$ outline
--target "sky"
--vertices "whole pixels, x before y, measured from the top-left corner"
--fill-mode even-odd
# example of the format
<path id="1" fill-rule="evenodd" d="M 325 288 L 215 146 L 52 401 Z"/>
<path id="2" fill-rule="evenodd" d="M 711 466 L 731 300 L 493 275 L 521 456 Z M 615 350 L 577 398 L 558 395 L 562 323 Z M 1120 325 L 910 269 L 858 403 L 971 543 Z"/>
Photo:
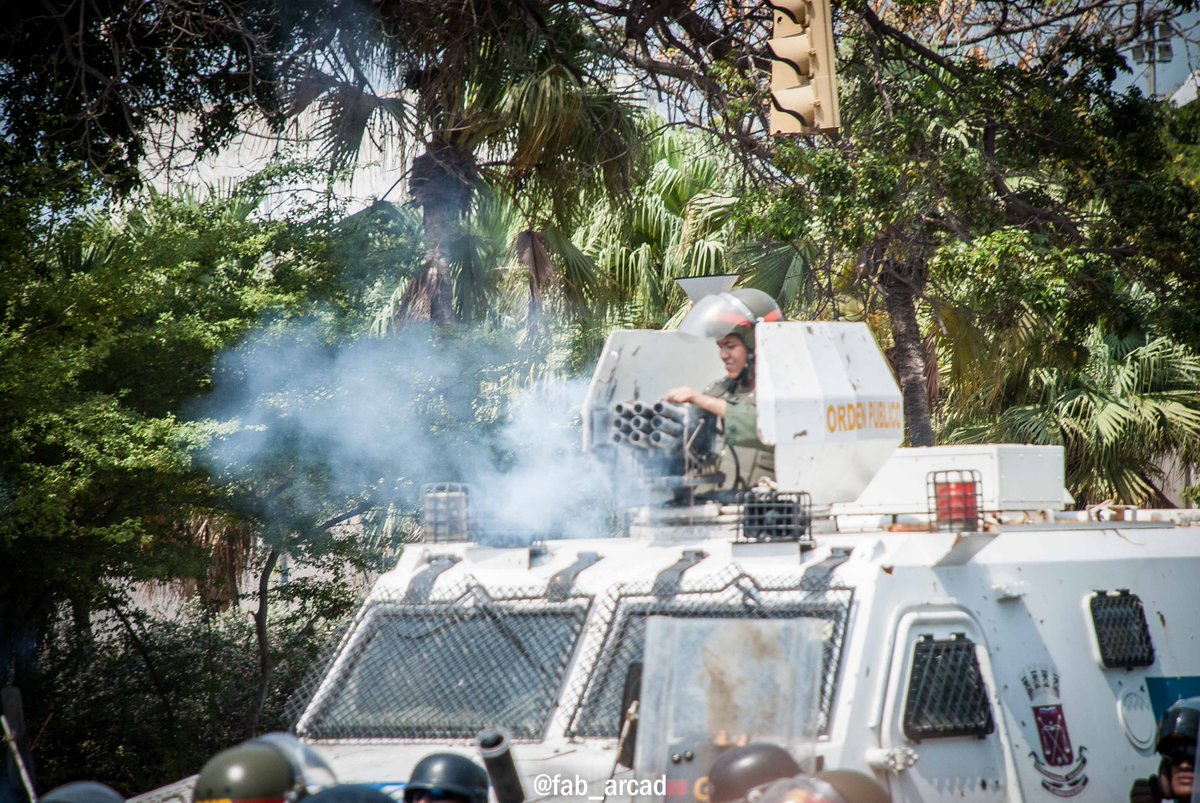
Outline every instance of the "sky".
<path id="1" fill-rule="evenodd" d="M 1147 63 L 1135 63 L 1131 52 L 1126 52 L 1133 74 L 1126 74 L 1118 79 L 1116 86 L 1120 89 L 1135 83 L 1144 92 L 1149 92 L 1150 72 L 1154 71 L 1158 95 L 1170 98 L 1188 82 L 1190 91 L 1184 89 L 1184 97 L 1172 100 L 1177 103 L 1184 103 L 1196 97 L 1195 80 L 1189 83 L 1188 78 L 1200 70 L 1200 51 L 1195 42 L 1190 43 L 1180 36 L 1176 35 L 1170 38 L 1171 57 L 1169 61 L 1152 65 Z M 1200 11 L 1180 16 L 1176 21 L 1178 28 L 1194 33 L 1200 25 Z"/>

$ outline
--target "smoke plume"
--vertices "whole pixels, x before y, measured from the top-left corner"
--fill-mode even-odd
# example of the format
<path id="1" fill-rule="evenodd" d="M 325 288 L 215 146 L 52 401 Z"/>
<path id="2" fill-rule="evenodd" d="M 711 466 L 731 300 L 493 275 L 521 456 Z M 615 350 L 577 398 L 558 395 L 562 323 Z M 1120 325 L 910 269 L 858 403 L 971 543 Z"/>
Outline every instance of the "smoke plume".
<path id="1" fill-rule="evenodd" d="M 529 379 L 543 365 L 512 343 L 475 334 L 433 337 L 428 330 L 412 329 L 386 339 L 366 339 L 334 345 L 324 341 L 317 326 L 295 333 L 258 335 L 220 359 L 211 394 L 192 412 L 227 425 L 228 433 L 214 441 L 203 457 L 212 471 L 229 484 L 247 489 L 270 525 L 286 529 L 310 524 L 366 498 L 373 504 L 416 505 L 423 483 L 469 482 L 477 530 L 518 540 L 551 537 L 595 537 L 607 534 L 610 514 L 605 478 L 580 447 L 579 417 L 587 380 Z"/>

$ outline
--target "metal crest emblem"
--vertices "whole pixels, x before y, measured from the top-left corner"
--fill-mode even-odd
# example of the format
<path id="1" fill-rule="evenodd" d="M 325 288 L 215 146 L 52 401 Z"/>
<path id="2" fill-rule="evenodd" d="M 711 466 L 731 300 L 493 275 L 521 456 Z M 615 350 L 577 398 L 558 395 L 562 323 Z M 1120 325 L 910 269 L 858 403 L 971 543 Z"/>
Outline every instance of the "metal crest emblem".
<path id="1" fill-rule="evenodd" d="M 1081 745 L 1077 751 L 1073 748 L 1059 691 L 1059 675 L 1053 667 L 1038 666 L 1026 668 L 1022 673 L 1021 681 L 1032 705 L 1033 720 L 1036 726 L 1041 750 L 1041 757 L 1035 749 L 1029 752 L 1038 773 L 1042 787 L 1058 797 L 1072 797 L 1079 794 L 1087 786 L 1088 780 L 1085 769 L 1087 763 L 1085 747 Z"/>

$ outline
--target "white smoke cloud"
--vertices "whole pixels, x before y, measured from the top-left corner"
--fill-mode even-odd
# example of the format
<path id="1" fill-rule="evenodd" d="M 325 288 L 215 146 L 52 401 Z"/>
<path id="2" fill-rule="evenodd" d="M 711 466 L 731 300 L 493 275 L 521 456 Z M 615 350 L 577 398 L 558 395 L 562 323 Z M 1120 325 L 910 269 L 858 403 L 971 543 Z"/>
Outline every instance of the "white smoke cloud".
<path id="1" fill-rule="evenodd" d="M 313 522 L 335 511 L 334 506 L 367 495 L 414 505 L 425 482 L 466 482 L 472 486 L 476 531 L 503 534 L 508 541 L 552 537 L 598 537 L 609 533 L 610 509 L 604 472 L 580 449 L 579 421 L 587 380 L 548 379 L 523 386 L 516 377 L 529 375 L 531 359 L 512 343 L 458 335 L 435 339 L 428 330 L 411 329 L 388 339 L 364 339 L 334 346 L 323 341 L 315 325 L 290 335 L 260 334 L 220 359 L 212 391 L 192 413 L 238 424 L 236 433 L 215 441 L 204 457 L 212 472 L 229 482 L 252 482 L 265 515 L 283 529 L 307 518 Z"/>

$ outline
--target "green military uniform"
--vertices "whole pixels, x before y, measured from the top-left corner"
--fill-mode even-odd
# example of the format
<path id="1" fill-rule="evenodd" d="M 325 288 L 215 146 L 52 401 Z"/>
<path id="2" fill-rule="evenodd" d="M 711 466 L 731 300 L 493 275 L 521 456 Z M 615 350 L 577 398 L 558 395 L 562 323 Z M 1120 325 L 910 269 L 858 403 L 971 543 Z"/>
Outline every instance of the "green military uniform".
<path id="1" fill-rule="evenodd" d="M 722 380 L 709 386 L 703 393 L 726 401 L 727 407 L 724 419 L 724 444 L 720 457 L 720 470 L 726 476 L 721 490 L 750 490 L 764 477 L 774 479 L 775 471 L 773 448 L 762 443 L 757 432 L 755 394 L 753 388 L 744 383 L 728 380 Z"/>
<path id="2" fill-rule="evenodd" d="M 720 454 L 719 469 L 725 476 L 720 492 L 751 490 L 762 478 L 774 479 L 774 450 L 759 440 L 753 378 L 746 382 L 746 376 L 754 376 L 755 325 L 783 320 L 779 305 L 767 294 L 751 287 L 729 292 L 716 293 L 699 298 L 680 325 L 680 331 L 686 334 L 717 339 L 734 335 L 744 343 L 748 353 L 746 367 L 739 379 L 718 381 L 704 391 L 705 395 L 722 399 L 728 404 L 723 421 L 724 445 Z"/>

